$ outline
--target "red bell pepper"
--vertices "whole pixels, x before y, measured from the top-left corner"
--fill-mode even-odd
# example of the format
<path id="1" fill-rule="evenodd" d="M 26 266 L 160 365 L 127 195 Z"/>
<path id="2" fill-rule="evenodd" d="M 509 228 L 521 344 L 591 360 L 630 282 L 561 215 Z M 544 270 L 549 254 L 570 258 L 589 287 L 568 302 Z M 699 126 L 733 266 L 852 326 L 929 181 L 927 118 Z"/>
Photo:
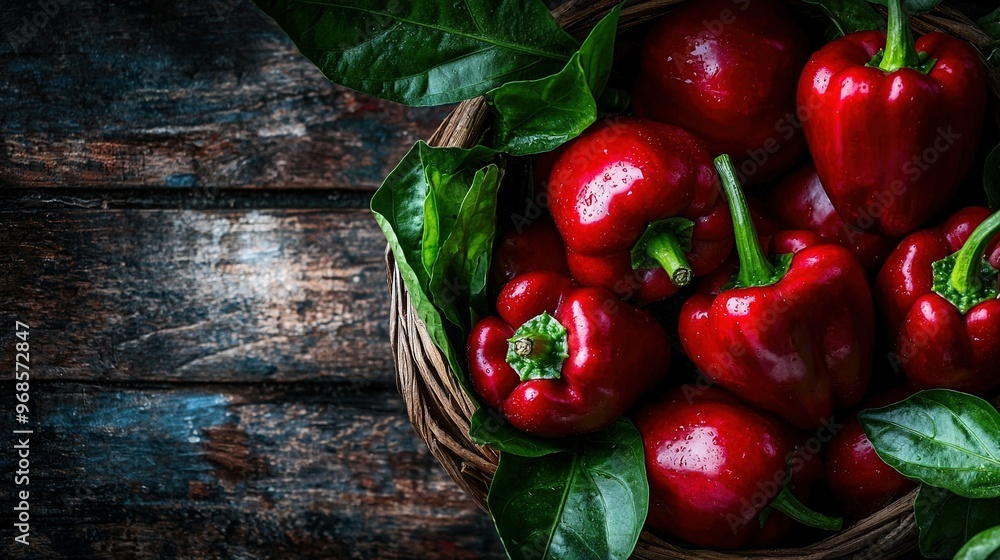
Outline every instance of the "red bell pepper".
<path id="1" fill-rule="evenodd" d="M 879 458 L 854 413 L 825 447 L 826 461 L 825 480 L 831 496 L 836 500 L 844 514 L 850 519 L 857 520 L 869 516 L 916 487 L 917 483 L 904 477 Z M 901 386 L 869 398 L 860 408 L 864 409 L 881 407 L 903 400 L 912 393 Z"/>
<path id="2" fill-rule="evenodd" d="M 490 283 L 497 291 L 515 277 L 526 272 L 538 270 L 551 270 L 565 275 L 569 274 L 564 244 L 552 221 L 547 217 L 542 217 L 530 223 L 513 228 L 502 235 L 495 244 L 490 270 Z"/>
<path id="3" fill-rule="evenodd" d="M 802 125 L 820 178 L 839 215 L 851 226 L 898 238 L 915 230 L 950 200 L 974 161 L 983 124 L 986 100 L 985 72 L 978 52 L 966 42 L 943 33 L 928 33 L 914 43 L 901 0 L 889 1 L 889 33 L 874 31 L 851 34 L 832 42 L 814 54 L 802 73 L 798 88 L 798 105 L 809 112 Z"/>
<path id="4" fill-rule="evenodd" d="M 947 388 L 983 395 L 1000 386 L 997 366 L 1000 362 L 1000 305 L 997 272 L 1000 267 L 1000 213 L 992 215 L 983 207 L 970 207 L 959 211 L 937 228 L 918 231 L 905 238 L 888 259 L 876 280 L 875 291 L 890 340 L 896 345 L 889 358 L 894 368 L 902 368 L 912 389 Z"/>
<path id="5" fill-rule="evenodd" d="M 810 52 L 808 40 L 789 15 L 780 0 L 701 0 L 686 3 L 653 25 L 644 40 L 640 56 L 640 69 L 634 87 L 633 108 L 636 115 L 683 127 L 704 140 L 712 154 L 728 153 L 734 158 L 740 173 L 754 183 L 767 181 L 790 168 L 806 148 L 795 106 L 796 85 Z"/>
<path id="6" fill-rule="evenodd" d="M 807 163 L 797 168 L 783 179 L 767 194 L 767 206 L 787 228 L 813 231 L 829 242 L 838 244 L 850 250 L 866 270 L 876 270 L 896 245 L 892 239 L 849 226 L 838 215 L 825 191 L 813 164 Z"/>
<path id="7" fill-rule="evenodd" d="M 604 289 L 579 287 L 568 277 L 549 271 L 536 271 L 520 275 L 504 287 L 497 300 L 497 316 L 485 318 L 475 326 L 468 340 L 467 353 L 472 382 L 479 396 L 490 406 L 501 412 L 514 428 L 537 436 L 555 438 L 599 430 L 611 424 L 667 373 L 670 361 L 670 342 L 665 331 L 650 314 L 621 302 Z"/>
<path id="8" fill-rule="evenodd" d="M 870 377 L 873 351 L 874 319 L 873 304 L 864 270 L 849 251 L 837 245 L 825 243 L 816 235 L 805 231 L 780 232 L 771 239 L 772 254 L 778 255 L 773 263 L 764 256 L 728 155 L 716 159 L 733 216 L 740 267 L 731 289 L 707 283 L 682 306 L 679 324 L 682 345 L 689 358 L 711 380 L 747 401 L 784 417 L 800 428 L 814 428 L 831 417 L 833 408 L 851 406 L 863 398 Z"/>
<path id="9" fill-rule="evenodd" d="M 794 435 L 770 415 L 753 410 L 722 389 L 714 388 L 703 390 L 679 387 L 672 390 L 658 400 L 643 407 L 634 420 L 643 440 L 647 473 L 650 487 L 650 500 L 647 526 L 656 531 L 679 537 L 696 545 L 717 548 L 760 547 L 773 546 L 791 527 L 791 519 L 776 511 L 770 513 L 763 525 L 759 521 L 761 513 L 770 505 L 783 509 L 801 506 L 797 499 L 806 499 L 821 470 L 818 456 L 796 452 Z M 789 502 L 781 491 L 788 484 L 797 500 Z M 801 512 L 790 510 L 793 515 L 801 516 Z"/>
<path id="10" fill-rule="evenodd" d="M 607 289 L 621 298 L 646 303 L 666 298 L 691 281 L 692 276 L 706 274 L 718 267 L 732 251 L 732 228 L 709 154 L 698 139 L 679 128 L 648 120 L 623 118 L 600 122 L 566 146 L 553 165 L 548 186 L 550 211 L 567 247 L 569 267 L 574 278 L 582 284 Z"/>

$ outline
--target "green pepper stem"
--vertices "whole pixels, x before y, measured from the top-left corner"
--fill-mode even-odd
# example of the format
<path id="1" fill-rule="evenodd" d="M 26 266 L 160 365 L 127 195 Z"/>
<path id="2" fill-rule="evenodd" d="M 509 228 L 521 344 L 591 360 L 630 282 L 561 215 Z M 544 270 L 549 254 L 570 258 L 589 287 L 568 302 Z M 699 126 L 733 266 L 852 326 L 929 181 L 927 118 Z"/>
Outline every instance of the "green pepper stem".
<path id="1" fill-rule="evenodd" d="M 539 335 L 528 336 L 513 338 L 509 341 L 511 351 L 523 358 L 537 358 L 548 355 L 551 347 L 551 336 Z"/>
<path id="2" fill-rule="evenodd" d="M 786 485 L 770 505 L 772 508 L 784 513 L 794 520 L 806 525 L 817 528 L 830 531 L 839 531 L 842 527 L 843 521 L 839 518 L 832 518 L 818 513 L 810 509 L 799 501 L 789 490 Z"/>
<path id="3" fill-rule="evenodd" d="M 534 379 L 560 379 L 563 361 L 568 357 L 568 335 L 565 327 L 546 312 L 530 319 L 520 326 L 508 341 L 507 361 L 523 381 Z"/>
<path id="4" fill-rule="evenodd" d="M 675 234 L 667 232 L 662 232 L 647 240 L 645 247 L 645 252 L 659 263 L 668 274 L 675 285 L 681 287 L 690 283 L 693 277 L 693 272 L 686 258 L 685 253 Z"/>
<path id="5" fill-rule="evenodd" d="M 909 18 L 902 0 L 889 0 L 888 4 L 889 8 L 887 40 L 883 58 L 878 67 L 886 72 L 892 72 L 902 68 L 918 68 L 921 64 L 909 24 Z"/>
<path id="6" fill-rule="evenodd" d="M 739 285 L 744 287 L 768 285 L 774 281 L 775 269 L 765 256 L 760 244 L 746 200 L 740 188 L 731 159 L 728 155 L 724 154 L 715 158 L 714 162 L 719 174 L 723 189 L 728 201 L 731 215 L 733 220 L 736 245 L 740 263 L 738 275 Z"/>
<path id="7" fill-rule="evenodd" d="M 980 289 L 979 273 L 983 257 L 990 242 L 1000 231 L 1000 212 L 996 212 L 980 224 L 972 233 L 958 253 L 954 268 L 950 276 L 950 285 L 962 295 L 969 295 Z"/>

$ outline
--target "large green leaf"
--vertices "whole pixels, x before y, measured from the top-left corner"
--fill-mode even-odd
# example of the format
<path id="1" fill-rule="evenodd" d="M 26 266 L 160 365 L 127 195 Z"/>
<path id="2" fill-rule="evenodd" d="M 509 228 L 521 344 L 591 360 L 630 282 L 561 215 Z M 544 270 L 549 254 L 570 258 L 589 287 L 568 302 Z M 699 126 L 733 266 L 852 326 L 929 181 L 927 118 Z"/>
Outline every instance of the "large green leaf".
<path id="1" fill-rule="evenodd" d="M 626 419 L 621 419 L 607 430 L 581 438 L 575 453 L 562 453 L 533 458 L 502 453 L 488 496 L 488 504 L 507 554 L 511 559 L 570 558 L 577 560 L 611 560 L 628 558 L 635 546 L 647 514 L 649 494 L 641 436 L 636 428 Z"/>
<path id="2" fill-rule="evenodd" d="M 1000 560 L 1000 526 L 996 526 L 981 532 L 967 542 L 956 555 L 954 560 Z"/>
<path id="3" fill-rule="evenodd" d="M 621 9 L 620 4 L 597 24 L 579 49 L 560 72 L 542 79 L 508 83 L 488 93 L 487 100 L 496 114 L 494 148 L 515 155 L 526 155 L 549 151 L 580 134 L 595 121 L 598 115 L 597 101 L 604 89 L 611 71 L 617 24 Z"/>
<path id="4" fill-rule="evenodd" d="M 578 42 L 562 30 L 540 0 L 253 0 L 257 6 L 273 18 L 292 39 L 302 54 L 314 63 L 332 81 L 375 96 L 406 104 L 419 106 L 452 103 L 478 96 L 509 81 L 539 78 L 553 73 L 563 66 L 578 46 Z"/>
<path id="5" fill-rule="evenodd" d="M 878 29 L 885 29 L 887 25 L 886 19 L 879 14 L 866 0 L 803 0 L 807 3 L 818 6 L 831 20 L 834 32 L 829 35 L 833 37 L 840 37 L 854 32 Z"/>
<path id="6" fill-rule="evenodd" d="M 967 498 L 991 498 L 1000 496 L 1000 413 L 984 400 L 967 394 L 948 390 L 936 389 L 920 392 L 900 402 L 881 408 L 860 412 L 859 418 L 866 434 L 880 458 L 905 476 L 935 487 L 944 488 Z"/>
<path id="7" fill-rule="evenodd" d="M 970 538 L 985 529 L 1000 524 L 1000 498 L 986 499 L 972 499 L 959 496 L 945 489 L 923 485 L 918 492 L 914 504 L 915 520 L 919 529 L 919 538 L 918 543 L 922 554 L 929 558 L 952 558 Z"/>

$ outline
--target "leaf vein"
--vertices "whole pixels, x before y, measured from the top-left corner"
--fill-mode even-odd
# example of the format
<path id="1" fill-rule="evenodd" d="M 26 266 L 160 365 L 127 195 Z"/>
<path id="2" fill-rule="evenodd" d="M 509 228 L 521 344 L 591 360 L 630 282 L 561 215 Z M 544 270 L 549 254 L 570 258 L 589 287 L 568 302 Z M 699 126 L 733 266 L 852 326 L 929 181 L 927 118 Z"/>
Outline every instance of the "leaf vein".
<path id="1" fill-rule="evenodd" d="M 425 28 L 442 33 L 449 34 L 484 43 L 515 52 L 556 60 L 564 61 L 568 60 L 569 56 L 552 53 L 492 38 L 442 26 L 413 20 L 392 14 L 388 14 L 375 10 L 352 5 L 347 5 L 336 2 L 317 0 L 291 0 L 297 3 L 302 4 L 322 6 L 329 8 L 337 8 L 364 13 L 380 17 L 387 17 L 412 26 Z"/>

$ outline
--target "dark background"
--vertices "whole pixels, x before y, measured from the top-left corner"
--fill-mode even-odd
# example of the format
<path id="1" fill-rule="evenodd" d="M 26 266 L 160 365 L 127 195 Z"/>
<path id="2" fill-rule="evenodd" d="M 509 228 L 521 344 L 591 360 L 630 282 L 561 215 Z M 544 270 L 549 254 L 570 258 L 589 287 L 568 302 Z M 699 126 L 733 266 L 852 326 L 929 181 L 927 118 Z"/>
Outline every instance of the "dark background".
<path id="1" fill-rule="evenodd" d="M 503 557 L 491 522 L 444 474 L 411 429 L 395 386 L 387 331 L 388 305 L 383 258 L 384 240 L 367 208 L 370 195 L 412 143 L 431 134 L 448 108 L 408 109 L 330 85 L 273 23 L 244 0 L 138 0 L 132 1 L 0 0 L 0 357 L 6 370 L 14 369 L 14 321 L 30 324 L 30 423 L 15 425 L 13 383 L 5 383 L 0 403 L 0 537 L 0 558 L 468 558 Z M 31 428 L 31 547 L 12 545 L 14 471 L 11 429 Z M 985 4 L 966 7 L 979 15 L 991 7 Z"/>

